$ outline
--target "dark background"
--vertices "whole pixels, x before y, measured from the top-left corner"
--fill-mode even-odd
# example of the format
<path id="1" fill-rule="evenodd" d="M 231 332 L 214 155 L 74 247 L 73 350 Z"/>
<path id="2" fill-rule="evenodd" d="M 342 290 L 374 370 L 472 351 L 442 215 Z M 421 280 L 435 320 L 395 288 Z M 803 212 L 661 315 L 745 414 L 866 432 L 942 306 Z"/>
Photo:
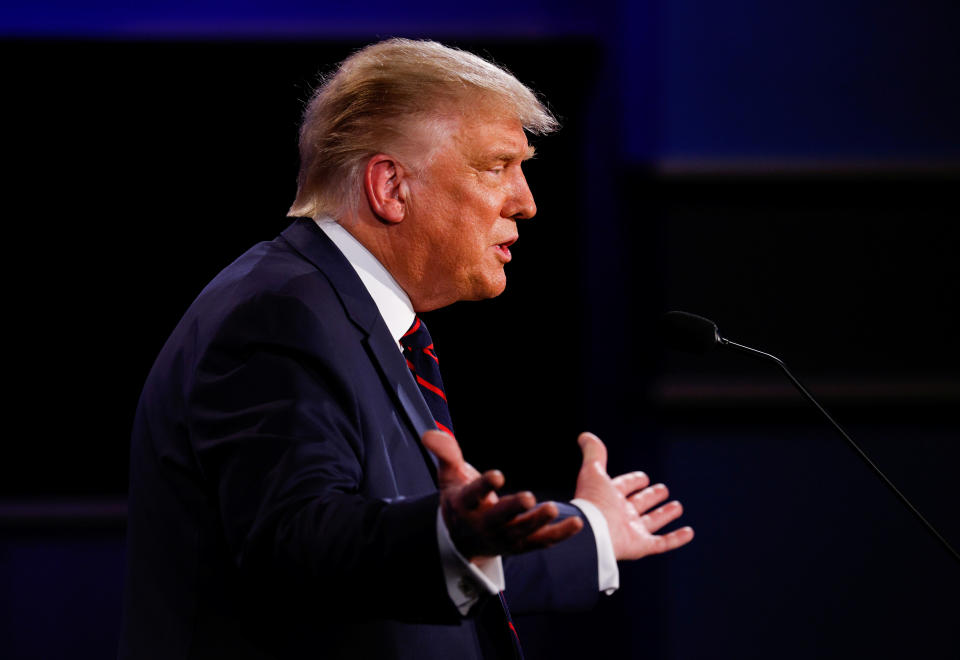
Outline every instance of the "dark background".
<path id="1" fill-rule="evenodd" d="M 960 463 L 957 228 L 960 169 L 958 10 L 947 3 L 806 3 L 801 7 L 677 0 L 668 2 L 530 3 L 481 10 L 421 2 L 386 20 L 386 2 L 365 10 L 292 2 L 226 8 L 210 2 L 127 8 L 106 1 L 81 8 L 50 2 L 2 9 L 0 54 L 5 62 L 3 120 L 7 356 L 6 435 L 0 470 L 0 653 L 10 658 L 96 658 L 113 656 L 119 624 L 127 447 L 138 391 L 166 336 L 206 281 L 251 245 L 279 234 L 295 190 L 297 123 L 317 76 L 366 42 L 393 35 L 435 38 L 492 57 L 543 94 L 564 125 L 559 135 L 536 139 L 538 157 L 525 168 L 540 211 L 521 226 L 506 293 L 494 301 L 461 304 L 429 314 L 460 441 L 477 467 L 501 467 L 512 485 L 570 498 L 579 462 L 576 433 L 595 430 L 611 448 L 611 473 L 640 468 L 672 487 L 698 537 L 682 551 L 621 566 L 622 589 L 588 615 L 522 618 L 517 624 L 531 659 L 619 653 L 640 658 L 958 657 L 960 569 L 771 367 L 722 353 L 697 358 L 666 352 L 656 340 L 655 321 L 667 309 L 687 309 L 717 320 L 724 335 L 781 356 L 955 548 L 960 545 L 956 472 Z"/>

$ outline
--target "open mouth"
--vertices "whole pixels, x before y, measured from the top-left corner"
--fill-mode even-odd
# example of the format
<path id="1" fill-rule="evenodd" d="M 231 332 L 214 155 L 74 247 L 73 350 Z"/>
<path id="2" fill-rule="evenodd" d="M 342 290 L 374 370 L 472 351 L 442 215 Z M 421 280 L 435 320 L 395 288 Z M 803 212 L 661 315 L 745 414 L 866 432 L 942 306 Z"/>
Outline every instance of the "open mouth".
<path id="1" fill-rule="evenodd" d="M 512 257 L 509 247 L 515 243 L 518 237 L 514 237 L 509 240 L 499 244 L 495 246 L 501 256 L 506 261 L 510 261 Z"/>

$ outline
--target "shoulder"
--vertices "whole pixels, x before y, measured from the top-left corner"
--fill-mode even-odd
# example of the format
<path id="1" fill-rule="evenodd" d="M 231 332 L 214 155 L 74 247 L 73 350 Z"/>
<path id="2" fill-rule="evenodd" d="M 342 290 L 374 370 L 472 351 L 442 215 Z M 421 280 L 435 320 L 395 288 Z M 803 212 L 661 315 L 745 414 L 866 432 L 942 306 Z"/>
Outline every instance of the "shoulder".
<path id="1" fill-rule="evenodd" d="M 257 244 L 220 272 L 200 293 L 185 315 L 184 320 L 202 325 L 209 331 L 238 323 L 252 330 L 267 331 L 271 334 L 294 331 L 298 328 L 305 332 L 313 332 L 319 328 L 306 326 L 327 326 L 348 321 L 343 298 L 343 282 L 358 278 L 340 253 L 331 251 L 319 259 L 314 255 L 309 259 L 290 244 L 283 235 L 273 240 Z"/>
<path id="2" fill-rule="evenodd" d="M 189 373 L 212 351 L 240 358 L 259 346 L 273 346 L 280 350 L 293 349 L 306 352 L 325 351 L 331 346 L 347 346 L 363 335 L 348 310 L 343 289 L 350 290 L 353 281 L 362 288 L 359 278 L 339 252 L 323 244 L 323 238 L 317 238 L 322 247 L 308 258 L 281 235 L 271 241 L 262 242 L 254 246 L 225 268 L 207 284 L 183 315 L 158 357 L 158 362 L 167 366 L 178 364 Z M 367 303 L 355 295 L 350 301 L 350 309 L 365 308 Z"/>
<path id="3" fill-rule="evenodd" d="M 302 300 L 306 303 L 330 301 L 336 299 L 336 289 L 326 270 L 342 270 L 342 265 L 331 260 L 318 264 L 305 258 L 281 236 L 273 240 L 257 244 L 220 272 L 200 293 L 194 305 L 200 304 L 204 308 L 217 307 L 216 303 L 221 302 L 222 306 L 237 305 L 254 300 Z"/>

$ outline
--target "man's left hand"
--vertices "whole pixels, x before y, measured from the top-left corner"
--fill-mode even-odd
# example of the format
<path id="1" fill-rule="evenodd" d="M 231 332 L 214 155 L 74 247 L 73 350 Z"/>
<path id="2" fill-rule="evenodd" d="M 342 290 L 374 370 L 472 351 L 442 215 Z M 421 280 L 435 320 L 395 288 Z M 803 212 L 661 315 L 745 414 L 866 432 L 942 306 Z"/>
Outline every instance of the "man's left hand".
<path id="1" fill-rule="evenodd" d="M 602 512 L 607 522 L 616 560 L 638 559 L 645 556 L 670 551 L 688 543 L 695 536 L 692 528 L 684 527 L 664 535 L 655 535 L 657 531 L 680 516 L 684 510 L 677 500 L 652 509 L 666 500 L 670 492 L 664 484 L 649 485 L 649 478 L 642 472 L 631 472 L 612 479 L 607 473 L 607 449 L 598 437 L 591 433 L 583 433 L 577 438 L 583 454 L 583 463 L 577 479 L 576 496 L 592 503 Z"/>

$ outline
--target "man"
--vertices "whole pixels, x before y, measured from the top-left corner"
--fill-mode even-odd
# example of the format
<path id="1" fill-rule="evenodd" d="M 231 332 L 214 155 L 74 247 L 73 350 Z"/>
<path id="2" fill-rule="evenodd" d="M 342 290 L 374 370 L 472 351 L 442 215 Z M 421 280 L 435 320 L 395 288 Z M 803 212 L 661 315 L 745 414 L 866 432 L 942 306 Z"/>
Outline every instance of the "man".
<path id="1" fill-rule="evenodd" d="M 365 48 L 348 59 L 315 93 L 303 120 L 298 194 L 290 213 L 299 218 L 276 240 L 256 246 L 217 276 L 188 310 L 151 369 L 138 409 L 132 444 L 128 574 L 121 658 L 452 658 L 515 657 L 521 655 L 507 605 L 526 610 L 582 608 L 617 585 L 616 561 L 672 549 L 692 539 L 689 527 L 658 537 L 653 532 L 681 515 L 679 503 L 663 505 L 668 491 L 639 472 L 609 479 L 604 446 L 594 435 L 580 435 L 584 458 L 573 504 L 538 503 L 529 491 L 498 497 L 505 480 L 496 469 L 480 474 L 465 462 L 451 431 L 433 345 L 418 314 L 462 300 L 489 298 L 502 293 L 518 222 L 537 212 L 521 166 L 532 154 L 524 133 L 553 131 L 557 123 L 531 92 L 512 76 L 476 56 L 429 42 L 391 40 Z"/>

